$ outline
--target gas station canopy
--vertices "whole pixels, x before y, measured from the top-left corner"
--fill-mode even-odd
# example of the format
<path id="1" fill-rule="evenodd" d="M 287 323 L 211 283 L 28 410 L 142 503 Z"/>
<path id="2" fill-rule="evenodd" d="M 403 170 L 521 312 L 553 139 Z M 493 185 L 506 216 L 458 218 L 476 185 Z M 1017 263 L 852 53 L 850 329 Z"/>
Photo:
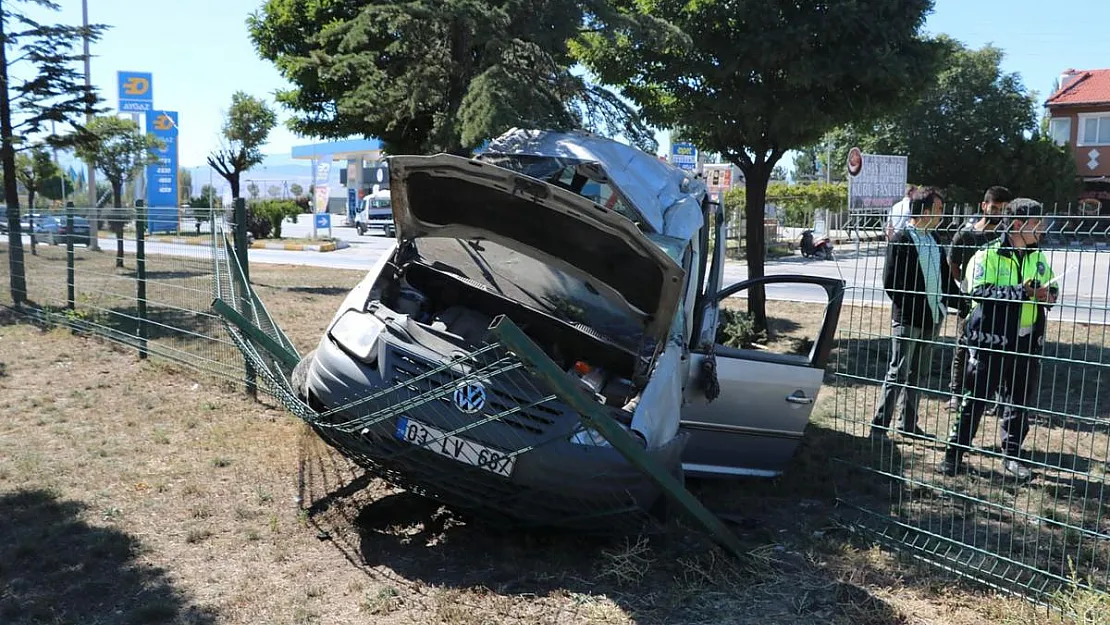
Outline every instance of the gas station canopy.
<path id="1" fill-rule="evenodd" d="M 329 156 L 334 160 L 349 160 L 376 161 L 381 158 L 381 141 L 374 139 L 351 139 L 345 140 L 312 144 L 293 147 L 291 155 L 292 159 L 307 160 L 316 160 Z"/>

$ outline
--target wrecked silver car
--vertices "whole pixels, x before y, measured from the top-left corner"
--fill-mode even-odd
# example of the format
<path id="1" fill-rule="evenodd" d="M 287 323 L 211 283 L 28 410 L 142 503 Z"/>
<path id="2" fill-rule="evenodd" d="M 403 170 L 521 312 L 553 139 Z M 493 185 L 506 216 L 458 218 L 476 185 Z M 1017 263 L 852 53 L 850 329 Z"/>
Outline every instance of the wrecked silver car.
<path id="1" fill-rule="evenodd" d="M 777 276 L 722 288 L 725 229 L 700 180 L 639 150 L 588 134 L 514 130 L 492 142 L 486 152 L 472 159 L 448 155 L 390 157 L 389 168 L 397 244 L 344 300 L 316 349 L 298 364 L 291 381 L 299 397 L 321 416 L 313 426 L 330 443 L 378 475 L 459 508 L 541 525 L 596 526 L 606 517 L 653 509 L 661 490 L 551 390 L 553 386 L 489 338 L 498 319 L 509 318 L 580 391 L 597 401 L 657 465 L 673 475 L 777 475 L 793 455 L 820 387 L 840 307 L 842 281 L 804 276 Z M 807 356 L 732 349 L 716 344 L 719 302 L 751 285 L 799 281 L 823 288 L 829 300 L 822 329 Z"/>

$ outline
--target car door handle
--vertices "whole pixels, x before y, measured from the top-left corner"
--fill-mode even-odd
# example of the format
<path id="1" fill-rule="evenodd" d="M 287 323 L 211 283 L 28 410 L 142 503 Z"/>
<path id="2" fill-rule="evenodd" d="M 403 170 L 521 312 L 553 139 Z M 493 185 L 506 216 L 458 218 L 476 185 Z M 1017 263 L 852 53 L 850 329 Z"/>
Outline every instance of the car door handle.
<path id="1" fill-rule="evenodd" d="M 802 405 L 808 405 L 813 403 L 815 399 L 801 395 L 791 395 L 786 397 L 786 401 L 790 403 Z"/>

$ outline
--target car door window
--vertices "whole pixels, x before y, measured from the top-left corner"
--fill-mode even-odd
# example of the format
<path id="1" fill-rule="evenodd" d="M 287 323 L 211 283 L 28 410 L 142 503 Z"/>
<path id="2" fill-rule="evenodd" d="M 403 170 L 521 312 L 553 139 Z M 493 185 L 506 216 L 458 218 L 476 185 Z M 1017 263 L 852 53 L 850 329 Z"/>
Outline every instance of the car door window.
<path id="1" fill-rule="evenodd" d="M 691 352 L 690 371 L 680 425 L 691 436 L 683 457 L 683 466 L 691 475 L 736 476 L 743 475 L 770 476 L 779 474 L 787 465 L 803 435 L 822 383 L 840 312 L 845 283 L 838 279 L 798 275 L 778 275 L 737 283 L 723 289 L 704 303 L 706 311 L 700 318 L 706 320 L 701 336 L 713 338 L 700 343 Z M 771 335 L 766 337 L 755 335 L 751 318 L 746 314 L 747 289 L 761 285 L 768 294 L 767 311 Z"/>

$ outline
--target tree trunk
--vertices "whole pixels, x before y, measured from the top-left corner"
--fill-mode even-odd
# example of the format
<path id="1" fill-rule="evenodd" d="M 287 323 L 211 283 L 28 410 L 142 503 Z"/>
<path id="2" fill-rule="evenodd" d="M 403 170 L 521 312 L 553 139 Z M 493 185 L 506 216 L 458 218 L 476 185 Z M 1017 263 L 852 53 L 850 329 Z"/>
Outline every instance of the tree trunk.
<path id="1" fill-rule="evenodd" d="M 9 259 L 10 291 L 13 305 L 18 307 L 26 300 L 27 292 L 23 250 L 19 217 L 19 203 L 15 163 L 15 156 L 12 140 L 11 108 L 8 89 L 9 85 L 7 67 L 5 25 L 0 11 L 0 159 L 2 166 L 9 233 Z"/>
<path id="2" fill-rule="evenodd" d="M 229 184 L 231 191 L 233 201 L 240 197 L 240 177 L 238 171 L 230 173 L 226 178 Z"/>
<path id="3" fill-rule="evenodd" d="M 116 236 L 116 254 L 115 267 L 120 268 L 124 268 L 124 242 L 123 238 L 124 222 L 122 218 L 122 182 L 118 182 L 112 181 L 113 203 L 115 214 L 110 222 L 112 229 Z"/>
<path id="4" fill-rule="evenodd" d="M 750 167 L 744 168 L 745 179 L 746 253 L 748 268 L 748 279 L 762 278 L 765 274 L 766 243 L 764 225 L 766 192 L 773 164 L 767 161 L 754 161 Z M 765 289 L 760 285 L 748 289 L 748 310 L 752 317 L 756 332 L 767 332 L 766 300 Z"/>

